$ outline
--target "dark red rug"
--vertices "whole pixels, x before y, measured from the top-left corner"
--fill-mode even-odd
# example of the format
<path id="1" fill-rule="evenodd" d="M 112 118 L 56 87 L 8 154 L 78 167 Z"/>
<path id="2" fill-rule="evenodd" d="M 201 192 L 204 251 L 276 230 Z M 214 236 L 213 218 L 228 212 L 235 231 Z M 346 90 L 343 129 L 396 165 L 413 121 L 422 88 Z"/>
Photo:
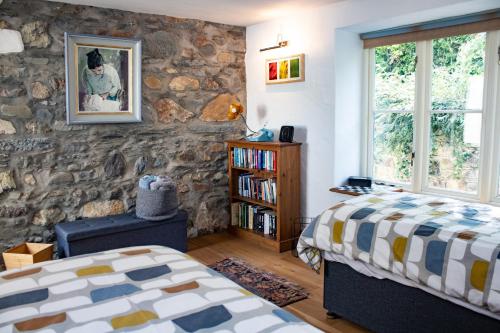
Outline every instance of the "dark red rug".
<path id="1" fill-rule="evenodd" d="M 212 269 L 218 272 L 253 293 L 281 307 L 282 307 L 307 298 L 309 294 L 300 286 L 272 273 L 266 272 L 250 265 L 244 261 L 238 258 L 227 258 L 208 266 Z"/>

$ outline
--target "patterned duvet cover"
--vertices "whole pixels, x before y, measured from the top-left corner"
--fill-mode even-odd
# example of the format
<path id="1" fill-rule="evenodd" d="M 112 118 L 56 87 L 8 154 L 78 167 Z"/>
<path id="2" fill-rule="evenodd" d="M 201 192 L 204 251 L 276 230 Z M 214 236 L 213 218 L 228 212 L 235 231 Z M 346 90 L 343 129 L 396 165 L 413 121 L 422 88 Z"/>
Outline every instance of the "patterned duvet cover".
<path id="1" fill-rule="evenodd" d="M 243 289 L 238 285 L 180 252 L 162 246 L 147 246 L 121 249 L 81 256 L 29 266 L 22 269 L 3 272 L 0 276 L 0 333 L 40 331 L 46 333 L 64 332 L 73 333 L 98 333 L 115 331 L 167 333 L 180 332 L 267 332 L 286 333 L 319 331 L 285 311 Z"/>
<path id="2" fill-rule="evenodd" d="M 344 255 L 349 259 L 358 260 L 393 273 L 488 310 L 496 314 L 500 314 L 500 208 L 481 204 L 475 204 L 433 196 L 404 193 L 381 193 L 364 195 L 341 203 L 325 211 L 306 228 L 299 239 L 298 250 L 300 258 L 319 272 L 323 251 Z"/>

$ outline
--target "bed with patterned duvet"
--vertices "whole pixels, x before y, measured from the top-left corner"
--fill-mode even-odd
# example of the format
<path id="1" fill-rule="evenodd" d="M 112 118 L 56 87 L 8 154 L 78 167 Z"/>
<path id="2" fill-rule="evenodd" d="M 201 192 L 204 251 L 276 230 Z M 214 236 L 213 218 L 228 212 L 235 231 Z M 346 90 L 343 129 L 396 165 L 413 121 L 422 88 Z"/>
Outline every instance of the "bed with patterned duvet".
<path id="1" fill-rule="evenodd" d="M 326 210 L 306 228 L 299 239 L 298 252 L 301 259 L 318 272 L 323 259 L 345 263 L 355 270 L 366 275 L 392 280 L 410 286 L 419 288 L 432 294 L 496 319 L 500 319 L 500 208 L 489 205 L 471 203 L 440 197 L 407 193 L 388 192 L 364 195 L 340 203 Z"/>
<path id="2" fill-rule="evenodd" d="M 182 253 L 166 247 L 156 246 L 144 246 L 107 251 L 27 266 L 20 270 L 10 270 L 0 274 L 0 333 L 37 331 L 47 333 L 63 332 L 74 333 L 101 333 L 114 331 L 167 333 L 172 332 L 271 332 L 280 333 L 321 332 L 284 310 L 254 295 L 233 282 Z"/>

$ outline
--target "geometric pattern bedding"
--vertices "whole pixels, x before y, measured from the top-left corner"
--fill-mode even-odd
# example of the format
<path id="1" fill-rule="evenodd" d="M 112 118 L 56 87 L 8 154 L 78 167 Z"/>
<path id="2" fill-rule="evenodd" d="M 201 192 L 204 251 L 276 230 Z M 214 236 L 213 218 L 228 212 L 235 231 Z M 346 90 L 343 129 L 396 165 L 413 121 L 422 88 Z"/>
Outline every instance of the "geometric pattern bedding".
<path id="1" fill-rule="evenodd" d="M 304 230 L 299 240 L 297 248 L 300 258 L 319 273 L 323 252 L 331 252 L 343 255 L 352 260 L 358 260 L 409 279 L 451 296 L 496 313 L 500 313 L 500 208 L 482 204 L 474 204 L 446 198 L 407 193 L 379 193 L 360 196 L 340 203 L 322 213 Z"/>
<path id="2" fill-rule="evenodd" d="M 28 332 L 37 331 L 47 333 L 63 332 L 74 333 L 101 333 L 114 331 L 167 333 L 182 332 L 274 332 L 278 333 L 307 332 L 321 332 L 287 312 L 243 289 L 238 285 L 180 252 L 166 247 L 156 246 L 143 246 L 113 250 L 27 266 L 20 270 L 7 271 L 0 274 L 0 332 Z"/>

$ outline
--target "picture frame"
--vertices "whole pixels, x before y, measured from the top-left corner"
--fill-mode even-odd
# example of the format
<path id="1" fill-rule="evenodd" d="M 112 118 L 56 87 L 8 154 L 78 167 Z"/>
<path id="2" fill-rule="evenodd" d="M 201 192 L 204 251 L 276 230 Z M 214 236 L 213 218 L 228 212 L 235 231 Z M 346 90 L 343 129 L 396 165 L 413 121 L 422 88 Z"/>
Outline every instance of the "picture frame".
<path id="1" fill-rule="evenodd" d="M 141 62 L 142 42 L 138 39 L 131 39 L 103 36 L 65 33 L 66 102 L 67 124 L 133 123 L 142 121 L 141 114 Z"/>
<path id="2" fill-rule="evenodd" d="M 272 59 L 267 59 L 265 62 L 266 84 L 280 84 L 285 83 L 300 82 L 305 81 L 305 56 L 302 52 L 302 54 L 298 54 L 289 56 Z"/>

